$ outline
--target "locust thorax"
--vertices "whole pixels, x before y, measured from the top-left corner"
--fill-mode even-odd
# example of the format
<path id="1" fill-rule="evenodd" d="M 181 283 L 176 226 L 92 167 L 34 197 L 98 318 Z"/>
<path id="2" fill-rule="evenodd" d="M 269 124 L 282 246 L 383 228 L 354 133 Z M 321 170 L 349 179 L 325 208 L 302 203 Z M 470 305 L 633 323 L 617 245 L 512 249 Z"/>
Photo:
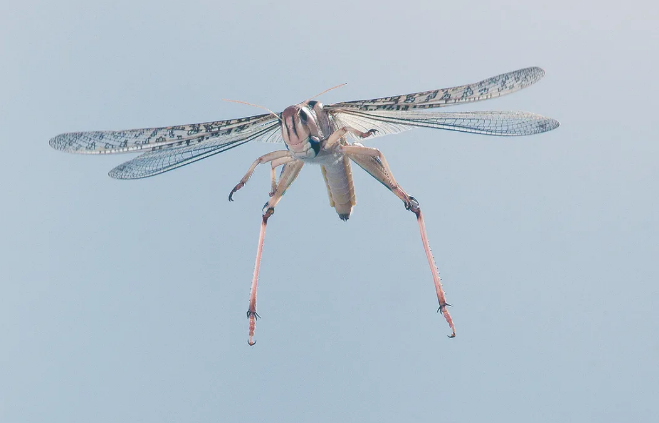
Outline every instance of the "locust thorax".
<path id="1" fill-rule="evenodd" d="M 322 104 L 315 101 L 301 103 L 288 107 L 281 113 L 282 127 L 282 136 L 289 150 L 298 158 L 302 159 L 315 157 L 319 153 L 321 146 L 321 141 L 327 137 L 329 128 L 324 122 L 327 118 L 322 108 Z"/>

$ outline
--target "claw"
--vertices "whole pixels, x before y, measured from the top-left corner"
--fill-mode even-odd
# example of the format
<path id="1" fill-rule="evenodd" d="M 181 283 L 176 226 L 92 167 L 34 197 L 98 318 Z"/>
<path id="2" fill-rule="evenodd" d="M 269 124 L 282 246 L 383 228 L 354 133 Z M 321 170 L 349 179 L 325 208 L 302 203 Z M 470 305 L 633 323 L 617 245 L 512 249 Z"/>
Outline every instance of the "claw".
<path id="1" fill-rule="evenodd" d="M 445 308 L 445 307 L 449 306 L 453 306 L 451 304 L 447 303 L 443 304 L 442 306 L 441 303 L 437 311 L 438 313 L 441 312 L 443 313 Z"/>
<path id="2" fill-rule="evenodd" d="M 229 201 L 234 201 L 232 197 L 238 190 L 243 186 L 245 185 L 237 184 L 232 190 L 228 197 Z"/>
<path id="3" fill-rule="evenodd" d="M 364 133 L 363 132 L 359 133 L 358 131 L 359 136 L 362 138 L 366 138 L 378 132 L 376 129 L 371 129 Z"/>
<path id="4" fill-rule="evenodd" d="M 260 317 L 256 311 L 248 310 L 247 313 L 247 317 L 250 321 L 250 328 L 248 344 L 253 347 L 256 343 L 257 342 L 253 340 L 254 334 L 255 324 L 256 320 Z"/>
<path id="5" fill-rule="evenodd" d="M 445 304 L 440 304 L 440 305 L 437 311 L 438 313 L 440 312 L 444 313 L 446 307 L 452 306 L 452 305 L 448 303 L 443 303 Z M 448 338 L 453 338 L 457 335 L 456 334 L 454 329 L 451 335 L 447 335 Z"/>

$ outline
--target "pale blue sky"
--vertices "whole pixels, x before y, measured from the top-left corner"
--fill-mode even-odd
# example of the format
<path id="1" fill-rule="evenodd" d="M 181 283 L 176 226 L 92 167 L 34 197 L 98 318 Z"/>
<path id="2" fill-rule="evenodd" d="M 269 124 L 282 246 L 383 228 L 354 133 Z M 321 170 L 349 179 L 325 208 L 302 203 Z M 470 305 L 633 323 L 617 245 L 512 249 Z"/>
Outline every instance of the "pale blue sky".
<path id="1" fill-rule="evenodd" d="M 0 169 L 0 413 L 1 423 L 294 422 L 609 422 L 658 420 L 659 364 L 659 265 L 659 146 L 656 133 L 659 7 L 653 2 L 603 2 L 453 1 L 360 2 L 77 1 L 0 3 L 0 156 L 5 160 Z M 405 93 L 467 83 L 527 66 L 542 66 L 548 73 L 540 83 L 514 95 L 453 110 L 526 110 L 557 118 L 563 126 L 549 134 L 510 139 L 420 129 L 371 142 L 384 152 L 400 184 L 420 201 L 459 336 L 449 341 L 447 323 L 435 313 L 437 301 L 414 217 L 378 183 L 355 168 L 357 205 L 349 222 L 341 222 L 329 204 L 319 168 L 306 167 L 279 206 L 268 227 L 260 283 L 257 347 L 248 348 L 246 311 L 261 211 L 269 190 L 268 171 L 261 168 L 231 204 L 226 196 L 256 157 L 276 147 L 265 144 L 248 145 L 155 178 L 128 182 L 111 180 L 106 172 L 129 156 L 88 157 L 63 154 L 48 147 L 50 137 L 69 131 L 172 125 L 260 114 L 255 108 L 219 101 L 223 98 L 246 100 L 278 111 L 338 83 L 349 84 L 320 98 L 326 103 Z"/>

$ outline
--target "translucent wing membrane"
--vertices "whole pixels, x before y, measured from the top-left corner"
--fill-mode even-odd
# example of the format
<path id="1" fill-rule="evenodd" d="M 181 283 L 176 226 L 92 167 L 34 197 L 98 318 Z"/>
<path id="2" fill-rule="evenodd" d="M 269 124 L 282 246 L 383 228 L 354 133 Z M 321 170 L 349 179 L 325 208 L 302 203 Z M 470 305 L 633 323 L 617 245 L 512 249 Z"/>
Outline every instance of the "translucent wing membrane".
<path id="1" fill-rule="evenodd" d="M 553 119 L 527 112 L 494 111 L 478 112 L 458 112 L 454 113 L 438 112 L 433 113 L 414 111 L 389 111 L 365 112 L 348 110 L 334 113 L 334 120 L 337 127 L 350 126 L 365 132 L 371 129 L 377 129 L 375 136 L 379 136 L 399 133 L 417 127 L 434 128 L 487 135 L 508 136 L 516 136 L 536 134 L 552 130 L 559 126 L 559 122 Z"/>
<path id="2" fill-rule="evenodd" d="M 510 136 L 535 134 L 551 130 L 560 125 L 556 120 L 525 112 L 470 112 L 450 113 L 428 110 L 434 108 L 488 99 L 512 93 L 535 83 L 544 76 L 544 71 L 537 67 L 531 67 L 492 77 L 476 83 L 424 92 L 373 99 L 344 102 L 323 106 L 329 115 L 334 129 L 347 126 L 365 132 L 376 128 L 376 136 L 399 133 L 417 127 L 434 128 L 489 135 Z M 228 150 L 251 141 L 282 142 L 281 123 L 275 114 L 263 114 L 244 118 L 177 126 L 116 131 L 98 131 L 65 133 L 50 139 L 50 145 L 57 150 L 83 154 L 106 154 L 138 152 L 144 153 L 114 168 L 108 175 L 118 179 L 134 179 L 147 177 L 162 173 Z"/>
<path id="3" fill-rule="evenodd" d="M 538 67 L 530 67 L 492 77 L 476 83 L 454 87 L 403 95 L 366 100 L 361 100 L 337 103 L 325 107 L 329 110 L 360 110 L 364 111 L 397 110 L 427 109 L 483 100 L 509 94 L 524 88 L 540 80 L 544 75 L 544 71 Z"/>
<path id="4" fill-rule="evenodd" d="M 244 118 L 195 124 L 156 128 L 149 128 L 119 131 L 98 131 L 65 133 L 52 138 L 49 143 L 55 149 L 68 152 L 86 154 L 108 154 L 147 151 L 153 151 L 159 149 L 187 146 L 219 137 L 223 137 L 244 131 L 254 125 L 266 125 L 276 120 L 271 114 L 263 114 Z"/>
<path id="5" fill-rule="evenodd" d="M 251 141 L 281 142 L 281 134 L 279 121 L 273 118 L 263 122 L 253 124 L 246 129 L 227 132 L 220 131 L 214 137 L 210 136 L 202 142 L 192 144 L 184 146 L 154 150 L 143 154 L 114 168 L 109 172 L 109 176 L 118 179 L 137 179 L 152 176 L 172 170 L 205 158 L 231 149 Z"/>

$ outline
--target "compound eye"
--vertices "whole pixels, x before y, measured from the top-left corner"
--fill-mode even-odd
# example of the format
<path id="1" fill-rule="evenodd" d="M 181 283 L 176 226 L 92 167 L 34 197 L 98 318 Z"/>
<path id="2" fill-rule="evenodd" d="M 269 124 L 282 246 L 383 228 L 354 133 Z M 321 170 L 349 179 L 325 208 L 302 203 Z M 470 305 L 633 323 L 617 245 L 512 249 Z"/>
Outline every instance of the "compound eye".
<path id="1" fill-rule="evenodd" d="M 302 124 L 306 124 L 308 119 L 307 113 L 302 109 L 300 111 L 300 117 Z"/>

